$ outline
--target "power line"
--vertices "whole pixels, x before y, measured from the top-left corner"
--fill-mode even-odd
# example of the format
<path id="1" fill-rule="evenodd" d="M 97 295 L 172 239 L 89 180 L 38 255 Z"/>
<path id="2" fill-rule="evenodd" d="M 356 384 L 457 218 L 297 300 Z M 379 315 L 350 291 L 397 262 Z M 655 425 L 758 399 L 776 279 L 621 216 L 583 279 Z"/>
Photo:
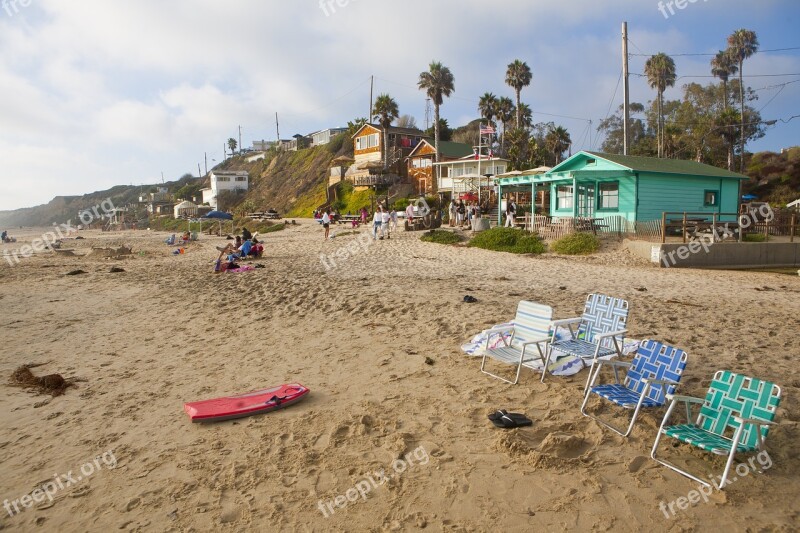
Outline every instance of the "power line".
<path id="1" fill-rule="evenodd" d="M 683 53 L 675 54 L 669 53 L 668 56 L 673 57 L 689 57 L 704 56 L 713 57 L 717 55 L 717 53 Z M 770 49 L 756 51 L 755 54 L 764 53 L 788 51 L 800 50 L 800 47 L 790 47 L 786 48 Z M 628 54 L 632 56 L 649 57 L 655 54 L 651 54 L 640 53 L 638 54 Z M 636 46 L 637 50 L 641 51 L 638 46 Z"/>
<path id="2" fill-rule="evenodd" d="M 800 73 L 786 73 L 782 74 L 759 74 L 743 75 L 742 78 L 778 77 L 795 76 L 800 76 Z M 716 76 L 710 75 L 685 75 L 674 78 L 677 80 L 685 78 L 716 78 Z M 647 75 L 642 73 L 630 73 L 633 75 L 640 77 L 647 77 Z"/>

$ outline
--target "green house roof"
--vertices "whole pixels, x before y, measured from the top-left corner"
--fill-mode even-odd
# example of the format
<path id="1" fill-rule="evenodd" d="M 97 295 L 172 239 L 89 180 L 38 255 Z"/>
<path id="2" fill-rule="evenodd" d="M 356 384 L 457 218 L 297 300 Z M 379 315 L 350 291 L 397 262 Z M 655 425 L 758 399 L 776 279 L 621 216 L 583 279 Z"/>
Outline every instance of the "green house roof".
<path id="1" fill-rule="evenodd" d="M 600 152 L 582 151 L 575 155 L 587 154 L 627 168 L 636 172 L 646 172 L 700 176 L 743 179 L 748 179 L 747 176 L 709 165 L 694 161 L 671 159 L 662 159 L 650 157 L 610 154 Z M 559 170 L 556 166 L 551 172 Z"/>
<path id="2" fill-rule="evenodd" d="M 473 148 L 468 144 L 449 141 L 440 141 L 439 146 L 439 153 L 447 157 L 455 159 L 459 159 L 473 154 Z M 436 146 L 433 139 L 427 138 L 422 139 L 432 147 Z M 419 146 L 417 146 L 412 154 L 414 153 Z"/>

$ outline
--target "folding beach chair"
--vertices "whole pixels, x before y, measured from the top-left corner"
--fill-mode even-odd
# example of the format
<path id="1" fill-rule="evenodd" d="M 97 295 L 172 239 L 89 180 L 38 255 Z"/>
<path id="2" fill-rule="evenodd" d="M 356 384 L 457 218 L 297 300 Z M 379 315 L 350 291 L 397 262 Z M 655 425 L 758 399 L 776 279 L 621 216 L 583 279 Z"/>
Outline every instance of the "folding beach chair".
<path id="1" fill-rule="evenodd" d="M 520 301 L 515 317 L 511 326 L 493 328 L 482 332 L 487 335 L 485 348 L 480 369 L 484 373 L 508 383 L 513 384 L 518 383 L 522 366 L 531 366 L 525 364 L 537 360 L 530 355 L 535 353 L 530 345 L 535 345 L 538 352 L 538 358 L 543 364 L 547 350 L 547 345 L 550 339 L 550 327 L 552 315 L 551 307 L 528 301 Z M 518 366 L 514 382 L 485 370 L 487 357 Z M 501 344 L 493 348 L 488 347 L 494 335 L 500 335 Z M 507 342 L 503 334 L 511 332 L 511 337 Z"/>
<path id="2" fill-rule="evenodd" d="M 645 340 L 640 346 L 632 362 L 599 359 L 594 362 L 590 370 L 589 394 L 585 396 L 581 409 L 582 415 L 590 417 L 626 438 L 631 432 L 641 408 L 651 408 L 665 406 L 667 394 L 673 394 L 681 378 L 686 365 L 687 356 L 684 351 L 652 340 Z M 586 406 L 592 393 L 626 409 L 634 409 L 633 415 L 625 432 L 586 412 Z M 602 368 L 607 366 L 613 368 L 616 383 L 595 385 Z M 624 382 L 620 384 L 618 369 L 627 368 Z"/>
<path id="3" fill-rule="evenodd" d="M 622 348 L 627 331 L 626 327 L 629 305 L 627 301 L 599 294 L 590 294 L 587 298 L 582 317 L 552 321 L 553 330 L 542 378 L 542 382 L 554 351 L 596 361 L 599 357 L 622 356 Z M 566 339 L 555 340 L 558 326 L 567 326 L 570 332 L 570 337 Z M 588 392 L 589 381 L 591 377 L 591 372 L 584 389 L 584 394 Z M 574 328 L 576 324 L 578 327 L 576 332 Z"/>
<path id="4" fill-rule="evenodd" d="M 718 455 L 727 455 L 728 459 L 719 486 L 724 488 L 735 454 L 764 450 L 764 442 L 780 402 L 781 389 L 773 383 L 752 378 L 728 371 L 718 371 L 711 382 L 705 400 L 688 396 L 668 395 L 667 399 L 671 402 L 660 427 L 650 456 L 658 462 L 708 487 L 710 483 L 691 474 L 666 461 L 656 458 L 656 452 L 662 434 Z M 688 424 L 666 426 L 678 401 L 685 404 Z M 691 423 L 691 404 L 701 404 L 700 411 L 695 422 Z"/>

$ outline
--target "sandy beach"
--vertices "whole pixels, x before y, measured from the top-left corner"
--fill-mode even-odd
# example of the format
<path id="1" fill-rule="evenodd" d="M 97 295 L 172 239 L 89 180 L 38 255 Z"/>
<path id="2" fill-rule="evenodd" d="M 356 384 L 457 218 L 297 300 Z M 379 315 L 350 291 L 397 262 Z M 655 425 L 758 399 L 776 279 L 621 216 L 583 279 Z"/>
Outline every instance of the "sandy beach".
<path id="1" fill-rule="evenodd" d="M 419 233 L 398 232 L 389 240 L 367 243 L 351 233 L 325 242 L 318 224 L 303 219 L 297 226 L 265 236 L 264 268 L 240 274 L 212 274 L 212 264 L 224 239 L 204 235 L 179 256 L 161 242 L 168 234 L 151 232 L 80 232 L 85 239 L 65 241 L 75 258 L 44 251 L 13 266 L 0 261 L 0 331 L 4 346 L 0 360 L 0 449 L 3 454 L 0 499 L 14 502 L 55 478 L 64 486 L 42 501 L 3 514 L 0 529 L 83 531 L 319 531 L 662 530 L 795 530 L 800 516 L 800 452 L 797 447 L 800 380 L 800 277 L 768 273 L 658 269 L 611 246 L 592 258 L 528 257 L 419 242 Z M 579 412 L 587 370 L 569 378 L 550 377 L 543 385 L 532 371 L 524 369 L 520 384 L 512 387 L 479 372 L 480 359 L 466 356 L 459 347 L 484 328 L 510 320 L 520 299 L 552 305 L 558 318 L 577 316 L 592 291 L 630 300 L 630 338 L 652 338 L 687 350 L 690 359 L 680 393 L 702 397 L 715 370 L 726 369 L 773 381 L 783 388 L 782 403 L 767 442 L 770 466 L 736 481 L 726 489 L 669 516 L 658 506 L 686 496 L 697 484 L 653 462 L 648 455 L 664 410 L 643 413 L 630 438 L 619 437 Z M 303 403 L 269 414 L 214 424 L 192 424 L 183 410 L 183 403 L 294 382 L 312 390 Z M 58 373 L 77 382 L 61 396 L 52 397 L 9 385 L 10 374 L 26 363 L 36 375 Z M 663 453 L 703 473 L 723 471 L 724 458 L 664 443 Z M 534 425 L 512 430 L 496 429 L 486 416 L 499 407 L 528 414 Z M 120 260 L 84 255 L 92 246 L 132 246 L 133 254 Z M 21 242 L 1 246 L 12 251 L 47 229 L 14 232 Z M 326 268 L 320 254 L 338 259 Z M 468 293 L 479 301 L 462 303 Z"/>

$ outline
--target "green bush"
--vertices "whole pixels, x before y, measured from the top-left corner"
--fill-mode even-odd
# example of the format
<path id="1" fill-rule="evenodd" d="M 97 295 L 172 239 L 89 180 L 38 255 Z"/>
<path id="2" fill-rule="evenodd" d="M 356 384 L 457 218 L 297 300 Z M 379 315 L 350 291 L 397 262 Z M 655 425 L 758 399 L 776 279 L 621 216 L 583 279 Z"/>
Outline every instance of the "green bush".
<path id="1" fill-rule="evenodd" d="M 399 210 L 405 210 L 405 209 L 411 202 L 411 200 L 407 198 L 403 198 L 396 200 L 393 205 L 394 209 Z"/>
<path id="2" fill-rule="evenodd" d="M 742 238 L 743 242 L 765 242 L 768 240 L 768 236 L 764 234 L 756 233 L 751 233 L 749 234 L 744 234 Z"/>
<path id="3" fill-rule="evenodd" d="M 565 255 L 586 255 L 594 253 L 600 249 L 600 242 L 596 235 L 589 233 L 575 233 L 566 236 L 552 243 L 551 247 L 554 252 Z"/>
<path id="4" fill-rule="evenodd" d="M 422 233 L 421 240 L 425 242 L 429 242 L 441 244 L 455 244 L 462 241 L 462 237 L 454 232 L 443 230 L 432 230 Z"/>
<path id="5" fill-rule="evenodd" d="M 470 241 L 469 246 L 489 250 L 507 252 L 521 254 L 540 254 L 545 252 L 547 248 L 537 235 L 520 229 L 496 227 L 479 233 Z"/>

